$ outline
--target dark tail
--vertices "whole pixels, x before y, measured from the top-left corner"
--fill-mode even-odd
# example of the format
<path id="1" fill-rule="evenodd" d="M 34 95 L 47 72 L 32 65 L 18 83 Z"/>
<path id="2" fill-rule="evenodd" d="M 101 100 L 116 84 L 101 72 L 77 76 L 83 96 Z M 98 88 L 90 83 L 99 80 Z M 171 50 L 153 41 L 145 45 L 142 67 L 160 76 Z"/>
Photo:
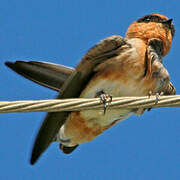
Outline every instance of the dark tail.
<path id="1" fill-rule="evenodd" d="M 17 61 L 13 62 L 5 62 L 6 65 L 14 71 L 19 74 L 30 80 L 35 82 L 39 84 L 54 90 L 59 91 L 62 85 L 69 76 L 74 70 L 73 68 L 67 67 L 66 66 L 49 63 L 36 61 Z"/>

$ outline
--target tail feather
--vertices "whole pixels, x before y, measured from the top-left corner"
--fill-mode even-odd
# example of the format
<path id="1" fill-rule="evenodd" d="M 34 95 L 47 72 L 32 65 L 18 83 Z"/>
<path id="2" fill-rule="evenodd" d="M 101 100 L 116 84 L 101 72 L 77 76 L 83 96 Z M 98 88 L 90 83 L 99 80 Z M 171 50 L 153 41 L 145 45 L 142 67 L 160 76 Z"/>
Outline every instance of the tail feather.
<path id="1" fill-rule="evenodd" d="M 61 87 L 66 80 L 69 76 L 74 70 L 73 68 L 67 67 L 66 66 L 49 63 L 36 61 L 17 61 L 13 62 L 5 62 L 6 65 L 14 71 L 28 79 L 37 83 L 44 86 L 57 91 L 60 91 Z"/>
<path id="2" fill-rule="evenodd" d="M 80 78 L 81 73 L 76 71 L 72 68 L 66 67 L 61 65 L 57 65 L 49 63 L 33 61 L 27 61 L 29 62 L 21 61 L 17 61 L 15 62 L 6 62 L 5 64 L 14 71 L 28 79 L 29 79 L 39 84 L 52 89 L 60 91 L 62 90 L 61 94 L 57 98 L 75 97 L 74 93 L 76 93 L 76 95 L 79 88 L 80 88 L 78 84 Z M 40 156 L 47 148 L 53 141 L 53 139 L 57 133 L 59 129 L 64 123 L 69 112 L 51 112 L 53 113 L 48 113 L 39 131 L 33 146 L 30 162 L 33 166 Z M 70 148 L 66 147 L 63 148 L 63 152 L 66 153 L 70 153 L 78 146 Z M 78 87 L 73 91 L 72 92 L 72 87 Z"/>

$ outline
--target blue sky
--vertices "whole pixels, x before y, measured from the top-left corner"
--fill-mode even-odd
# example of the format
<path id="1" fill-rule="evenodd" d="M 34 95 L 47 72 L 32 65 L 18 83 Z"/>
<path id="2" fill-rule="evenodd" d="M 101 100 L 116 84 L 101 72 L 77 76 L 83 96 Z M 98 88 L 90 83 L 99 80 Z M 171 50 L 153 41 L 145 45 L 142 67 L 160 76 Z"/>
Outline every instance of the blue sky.
<path id="1" fill-rule="evenodd" d="M 180 65 L 179 57 L 180 29 L 180 9 L 178 0 L 167 1 L 161 0 L 141 1 L 121 0 L 81 0 L 77 1 L 69 0 L 34 0 L 28 1 L 18 0 L 0 0 L 0 65 L 1 69 L 0 76 L 1 87 L 0 100 L 50 99 L 55 97 L 56 92 L 37 85 L 19 76 L 4 66 L 4 61 L 25 60 L 38 60 L 51 62 L 75 67 L 85 52 L 92 46 L 100 40 L 108 36 L 115 34 L 124 35 L 128 26 L 131 22 L 144 15 L 152 13 L 160 13 L 174 19 L 174 23 L 176 28 L 176 32 L 170 53 L 165 57 L 164 62 L 171 76 L 171 79 L 177 90 L 177 94 L 180 94 L 180 73 L 179 69 Z M 114 179 L 139 180 L 180 179 L 180 120 L 179 122 L 180 113 L 179 108 L 158 108 L 146 113 L 142 116 L 133 116 L 107 131 L 92 142 L 82 145 L 70 155 L 65 155 L 60 152 L 58 148 L 58 144 L 52 144 L 48 150 L 42 156 L 35 166 L 30 166 L 29 161 L 32 144 L 38 129 L 46 113 L 22 113 L 0 114 L 0 179 L 31 179 L 35 180 L 44 179 L 77 180 Z"/>

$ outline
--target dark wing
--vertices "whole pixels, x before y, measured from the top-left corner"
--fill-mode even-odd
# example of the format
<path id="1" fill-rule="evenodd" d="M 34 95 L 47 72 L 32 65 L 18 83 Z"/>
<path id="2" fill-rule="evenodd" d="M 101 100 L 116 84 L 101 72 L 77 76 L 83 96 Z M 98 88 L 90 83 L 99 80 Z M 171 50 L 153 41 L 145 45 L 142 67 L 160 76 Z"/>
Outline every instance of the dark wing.
<path id="1" fill-rule="evenodd" d="M 162 59 L 163 53 L 163 42 L 159 39 L 154 38 L 152 39 L 148 42 L 148 44 L 146 52 L 145 71 L 144 76 L 148 76 L 152 73 L 151 70 L 151 66 L 155 60 L 156 61 L 157 61 L 161 63 L 162 65 L 163 63 Z M 163 93 L 165 94 L 163 95 L 174 95 L 176 94 L 176 90 L 172 83 L 169 80 L 169 83 L 167 87 L 166 88 Z M 152 110 L 150 109 L 152 108 L 148 108 L 148 111 Z"/>
<path id="2" fill-rule="evenodd" d="M 163 46 L 163 42 L 161 40 L 154 38 L 152 39 L 150 39 L 149 43 L 148 41 L 147 51 L 146 49 L 145 65 L 145 71 L 144 76 L 150 76 L 151 72 L 151 67 L 154 61 L 160 61 L 158 62 L 162 63 L 162 56 Z"/>
<path id="3" fill-rule="evenodd" d="M 62 85 L 69 76 L 74 70 L 73 68 L 68 67 L 61 65 L 54 64 L 45 62 L 33 61 L 17 61 L 13 62 L 5 62 L 6 65 L 14 71 L 28 79 L 29 79 L 39 84 L 54 90 L 59 91 Z"/>
<path id="4" fill-rule="evenodd" d="M 100 64 L 110 58 L 115 56 L 119 54 L 119 49 L 124 45 L 126 45 L 126 41 L 120 36 L 111 36 L 102 41 L 89 50 L 82 59 L 75 71 L 74 70 L 65 82 L 62 87 L 62 93 L 56 98 L 72 98 L 79 97 L 80 94 L 94 73 L 93 70 L 98 64 Z M 50 112 L 52 113 L 48 113 L 39 131 L 34 144 L 32 152 L 31 161 L 30 159 L 31 164 L 34 164 L 40 156 L 48 147 L 58 132 L 60 128 L 64 123 L 69 113 L 70 112 Z"/>
<path id="5" fill-rule="evenodd" d="M 176 90 L 172 83 L 170 81 L 169 83 L 165 91 L 164 90 L 164 95 L 175 95 L 176 94 Z"/>
<path id="6" fill-rule="evenodd" d="M 33 147 L 30 162 L 33 165 L 44 151 L 45 151 L 53 140 L 55 136 L 58 132 L 60 128 L 64 123 L 69 112 L 55 112 L 51 113 L 48 113 L 45 119 L 42 124 L 35 141 Z M 60 97 L 60 95 L 56 98 L 65 98 L 72 97 L 71 94 L 74 95 L 75 89 L 76 91 L 75 87 L 77 87 L 78 82 L 80 79 L 80 72 L 74 71 L 67 80 L 63 86 L 64 92 L 63 90 Z"/>
<path id="7" fill-rule="evenodd" d="M 162 59 L 163 51 L 163 44 L 161 40 L 154 38 L 150 40 L 148 44 L 148 48 L 147 51 L 149 55 L 149 63 L 146 63 L 146 65 L 149 64 L 150 68 L 147 67 L 147 72 L 151 73 L 151 66 L 155 60 L 156 61 L 157 61 L 161 63 L 162 65 L 163 63 Z M 164 95 L 174 95 L 176 94 L 176 90 L 172 83 L 170 81 L 167 87 L 164 92 Z"/>

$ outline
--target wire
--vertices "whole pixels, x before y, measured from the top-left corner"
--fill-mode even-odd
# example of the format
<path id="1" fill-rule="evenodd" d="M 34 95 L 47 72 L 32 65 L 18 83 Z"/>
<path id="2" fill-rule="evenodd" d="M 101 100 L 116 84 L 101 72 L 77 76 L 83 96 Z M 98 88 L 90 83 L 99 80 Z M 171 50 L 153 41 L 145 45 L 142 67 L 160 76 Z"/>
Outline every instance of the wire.
<path id="1" fill-rule="evenodd" d="M 99 98 L 83 99 L 85 98 L 75 98 L 71 99 L 64 99 L 42 100 L 37 100 L 15 101 L 0 101 L 0 113 L 26 112 L 48 112 L 67 111 L 78 111 L 90 109 L 102 109 L 103 111 L 104 106 Z M 132 109 L 135 108 L 147 108 L 168 107 L 180 107 L 180 95 L 174 95 L 170 96 L 159 96 L 157 101 L 157 96 L 153 96 L 147 97 L 149 96 L 135 97 L 114 97 L 111 102 L 107 103 L 107 108 L 109 109 L 128 108 Z"/>

